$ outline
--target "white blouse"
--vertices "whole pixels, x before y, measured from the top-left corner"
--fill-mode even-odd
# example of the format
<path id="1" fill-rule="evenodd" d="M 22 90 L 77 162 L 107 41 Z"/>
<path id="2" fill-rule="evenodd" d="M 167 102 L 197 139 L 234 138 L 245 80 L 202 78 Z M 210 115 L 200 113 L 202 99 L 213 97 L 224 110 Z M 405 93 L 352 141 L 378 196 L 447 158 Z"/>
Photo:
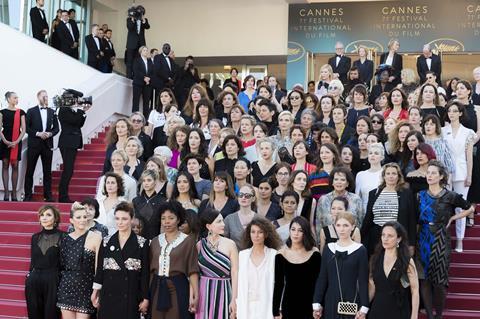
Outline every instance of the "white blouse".
<path id="1" fill-rule="evenodd" d="M 363 205 L 364 211 L 366 212 L 368 200 L 369 193 L 370 191 L 379 187 L 381 181 L 381 177 L 382 169 L 375 172 L 372 172 L 369 170 L 366 171 L 362 171 L 357 174 L 355 183 L 356 187 L 355 193 L 361 198 Z"/>
<path id="2" fill-rule="evenodd" d="M 467 161 L 466 150 L 469 145 L 473 142 L 476 137 L 476 135 L 474 131 L 465 127 L 461 124 L 455 137 L 453 134 L 452 128 L 450 124 L 446 123 L 446 126 L 442 128 L 442 133 L 443 137 L 447 142 L 453 154 L 452 155 L 455 165 L 455 169 L 452 175 L 452 180 L 453 182 L 465 180 L 467 176 Z"/>

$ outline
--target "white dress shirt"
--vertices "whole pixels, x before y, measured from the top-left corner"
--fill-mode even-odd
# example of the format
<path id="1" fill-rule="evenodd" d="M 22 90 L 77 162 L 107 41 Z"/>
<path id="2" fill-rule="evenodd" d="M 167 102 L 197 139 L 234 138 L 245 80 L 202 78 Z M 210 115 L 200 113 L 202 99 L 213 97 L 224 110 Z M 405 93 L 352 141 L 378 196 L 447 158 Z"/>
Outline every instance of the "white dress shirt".
<path id="1" fill-rule="evenodd" d="M 141 57 L 145 65 L 146 72 L 148 73 L 148 62 L 147 58 Z"/>
<path id="2" fill-rule="evenodd" d="M 64 22 L 71 35 L 73 40 L 75 41 L 75 36 L 74 36 L 72 28 L 70 23 L 68 22 Z"/>
<path id="3" fill-rule="evenodd" d="M 341 56 L 336 56 L 336 64 L 337 68 L 341 59 Z"/>
<path id="4" fill-rule="evenodd" d="M 46 132 L 47 126 L 47 109 L 40 106 L 38 106 L 40 112 L 42 123 L 42 130 L 43 131 L 35 133 L 38 137 L 39 133 Z"/>
<path id="5" fill-rule="evenodd" d="M 170 60 L 168 56 L 163 53 L 162 54 L 166 60 L 168 66 L 170 70 L 172 69 L 171 66 Z"/>
<path id="6" fill-rule="evenodd" d="M 426 63 L 429 70 L 431 70 L 431 65 L 432 61 L 431 57 L 427 57 L 429 58 L 426 58 Z"/>
<path id="7" fill-rule="evenodd" d="M 98 37 L 96 36 L 94 36 L 92 35 L 96 44 L 98 50 L 100 50 L 100 41 Z"/>

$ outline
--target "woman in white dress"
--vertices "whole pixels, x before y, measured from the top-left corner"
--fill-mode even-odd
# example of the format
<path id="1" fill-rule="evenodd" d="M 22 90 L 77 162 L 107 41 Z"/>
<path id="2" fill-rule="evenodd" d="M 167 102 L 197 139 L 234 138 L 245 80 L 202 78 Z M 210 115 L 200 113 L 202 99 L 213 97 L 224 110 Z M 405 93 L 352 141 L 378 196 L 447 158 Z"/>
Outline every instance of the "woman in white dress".
<path id="1" fill-rule="evenodd" d="M 106 226 L 108 230 L 108 234 L 111 235 L 115 233 L 117 229 L 114 212 L 116 207 L 119 202 L 125 201 L 124 194 L 124 186 L 122 178 L 119 175 L 112 172 L 108 172 L 103 176 L 105 181 L 103 184 L 101 195 L 96 198 L 99 204 L 99 215 L 96 220 L 97 222 Z"/>
<path id="2" fill-rule="evenodd" d="M 460 121 L 463 117 L 465 113 L 465 106 L 461 103 L 457 101 L 452 101 L 447 104 L 446 109 L 447 115 L 446 122 L 446 126 L 442 128 L 442 135 L 449 145 L 452 151 L 455 165 L 455 169 L 452 175 L 452 187 L 455 192 L 462 195 L 465 200 L 472 180 L 473 156 L 473 145 L 476 138 L 476 134 L 473 130 L 469 129 L 462 125 Z M 463 239 L 465 234 L 466 218 L 461 218 L 455 222 L 457 240 L 456 251 L 459 252 L 463 251 Z M 456 211 L 457 215 L 461 210 L 457 209 Z"/>
<path id="3" fill-rule="evenodd" d="M 283 217 L 273 221 L 273 226 L 274 225 L 278 234 L 283 242 L 285 243 L 289 237 L 290 233 L 289 230 L 291 221 L 292 221 L 296 214 L 297 208 L 300 198 L 296 192 L 292 190 L 286 190 L 282 195 L 279 201 L 283 213 Z"/>
<path id="4" fill-rule="evenodd" d="M 238 293 L 237 294 L 237 319 L 273 319 L 272 309 L 274 284 L 275 257 L 281 245 L 281 242 L 270 221 L 257 215 L 246 227 L 243 238 L 243 243 L 246 248 L 239 253 Z"/>
<path id="5" fill-rule="evenodd" d="M 370 168 L 366 171 L 362 171 L 357 174 L 355 183 L 356 187 L 355 193 L 361 197 L 363 205 L 363 211 L 366 211 L 368 200 L 368 195 L 370 191 L 376 188 L 380 185 L 381 179 L 382 166 L 381 163 L 384 158 L 385 153 L 385 149 L 381 143 L 372 143 L 368 148 L 368 160 L 370 164 Z"/>

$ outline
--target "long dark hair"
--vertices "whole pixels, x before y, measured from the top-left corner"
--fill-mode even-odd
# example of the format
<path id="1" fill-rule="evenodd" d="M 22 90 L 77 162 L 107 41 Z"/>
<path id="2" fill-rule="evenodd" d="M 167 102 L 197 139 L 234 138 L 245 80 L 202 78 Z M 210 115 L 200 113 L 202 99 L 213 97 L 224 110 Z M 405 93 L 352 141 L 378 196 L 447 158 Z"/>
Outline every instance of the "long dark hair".
<path id="1" fill-rule="evenodd" d="M 409 264 L 410 264 L 410 255 L 409 251 L 407 234 L 405 229 L 399 222 L 395 221 L 390 221 L 385 223 L 382 227 L 382 231 L 387 227 L 392 227 L 395 231 L 398 238 L 402 238 L 397 247 L 397 259 L 399 263 L 399 278 L 395 278 L 395 280 L 400 280 L 400 277 L 407 276 Z M 379 263 L 379 259 L 382 253 L 383 254 L 385 250 L 383 247 L 381 240 L 380 240 L 370 261 L 370 265 L 371 273 L 374 273 L 376 267 L 380 267 Z M 383 264 L 382 266 L 382 272 L 383 270 Z"/>
<path id="2" fill-rule="evenodd" d="M 294 223 L 295 223 L 299 225 L 302 229 L 303 235 L 302 241 L 304 248 L 308 251 L 312 250 L 315 246 L 315 240 L 313 236 L 309 221 L 305 218 L 302 216 L 296 216 L 291 220 L 289 227 L 289 231 Z M 286 241 L 286 243 L 287 247 L 291 248 L 292 244 L 292 239 L 291 241 L 290 235 L 289 237 Z"/>
<path id="3" fill-rule="evenodd" d="M 172 193 L 171 199 L 172 199 L 176 200 L 180 194 L 178 190 L 178 179 L 182 176 L 186 177 L 189 184 L 189 196 L 192 203 L 194 199 L 198 199 L 198 196 L 193 176 L 189 173 L 185 171 L 180 171 L 177 176 L 175 180 L 175 184 Z"/>
<path id="4" fill-rule="evenodd" d="M 186 139 L 185 144 L 181 152 L 181 156 L 180 157 L 182 161 L 187 155 L 192 153 L 190 149 L 189 140 L 191 134 L 195 132 L 199 135 L 200 139 L 200 144 L 198 150 L 198 156 L 204 158 L 208 157 L 208 149 L 205 137 L 203 131 L 199 128 L 191 128 L 187 135 Z"/>

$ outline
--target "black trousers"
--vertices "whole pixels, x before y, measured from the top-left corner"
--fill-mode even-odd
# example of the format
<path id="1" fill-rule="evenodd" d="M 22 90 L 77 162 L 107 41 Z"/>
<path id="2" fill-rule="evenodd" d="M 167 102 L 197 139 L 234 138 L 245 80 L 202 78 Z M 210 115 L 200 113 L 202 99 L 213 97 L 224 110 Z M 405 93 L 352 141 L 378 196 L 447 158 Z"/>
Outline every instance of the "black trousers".
<path id="1" fill-rule="evenodd" d="M 77 149 L 73 148 L 60 147 L 60 151 L 62 156 L 63 162 L 63 169 L 59 185 L 59 201 L 66 200 L 69 198 L 68 191 L 70 181 L 73 175 L 75 161 L 77 153 Z"/>
<path id="2" fill-rule="evenodd" d="M 60 310 L 56 307 L 57 293 L 57 289 L 59 281 L 59 273 L 55 270 L 35 270 L 29 273 L 31 274 L 26 278 L 25 287 L 25 293 L 27 306 L 28 316 L 29 319 L 60 319 Z"/>
<path id="3" fill-rule="evenodd" d="M 25 193 L 25 197 L 32 196 L 33 181 L 33 177 L 38 159 L 40 157 L 42 162 L 43 176 L 43 180 L 44 198 L 51 198 L 52 196 L 51 188 L 52 182 L 51 169 L 53 152 L 48 145 L 46 141 L 42 141 L 42 143 L 36 146 L 28 147 L 27 152 L 27 166 L 26 170 L 24 187 Z"/>
<path id="4" fill-rule="evenodd" d="M 133 63 L 136 56 L 137 58 L 138 54 L 138 48 L 134 49 L 126 49 L 125 55 L 126 73 L 127 78 L 132 79 L 133 77 Z"/>
<path id="5" fill-rule="evenodd" d="M 149 107 L 152 94 L 152 88 L 150 85 L 140 86 L 132 85 L 133 90 L 132 109 L 132 113 L 135 112 L 139 111 L 139 108 L 140 96 L 142 96 L 143 104 L 143 114 L 147 120 L 150 112 L 150 107 Z"/>

